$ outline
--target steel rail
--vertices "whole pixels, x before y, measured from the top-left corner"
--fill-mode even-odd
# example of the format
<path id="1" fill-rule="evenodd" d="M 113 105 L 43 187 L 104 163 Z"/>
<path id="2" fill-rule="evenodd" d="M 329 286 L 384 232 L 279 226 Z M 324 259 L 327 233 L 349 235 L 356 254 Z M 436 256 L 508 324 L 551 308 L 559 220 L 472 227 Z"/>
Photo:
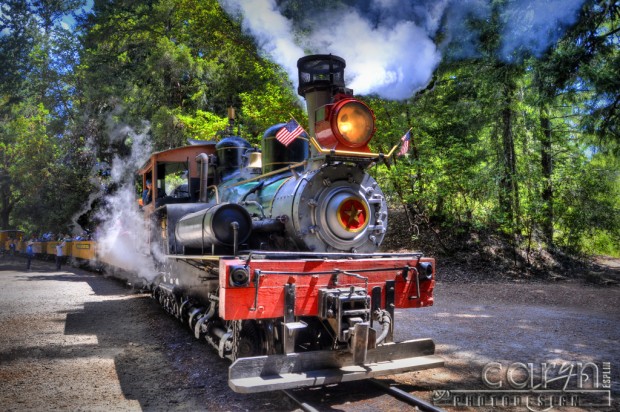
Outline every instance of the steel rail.
<path id="1" fill-rule="evenodd" d="M 306 412 L 319 412 L 319 410 L 315 408 L 306 402 L 301 401 L 301 400 L 294 395 L 290 390 L 282 390 L 283 393 L 287 396 L 294 402 L 302 409 Z"/>
<path id="2" fill-rule="evenodd" d="M 437 407 L 423 400 L 412 395 L 411 394 L 396 387 L 391 386 L 383 381 L 376 379 L 372 378 L 368 380 L 374 384 L 382 388 L 386 392 L 398 399 L 406 403 L 416 407 L 423 411 L 428 412 L 445 412 L 445 410 Z"/>
<path id="3" fill-rule="evenodd" d="M 372 378 L 367 380 L 383 390 L 387 394 L 403 402 L 416 407 L 420 410 L 426 412 L 447 412 L 443 409 L 439 408 L 396 387 L 393 387 L 382 381 L 377 379 Z M 287 396 L 305 412 L 317 412 L 320 411 L 307 402 L 301 400 L 289 390 L 281 390 Z"/>

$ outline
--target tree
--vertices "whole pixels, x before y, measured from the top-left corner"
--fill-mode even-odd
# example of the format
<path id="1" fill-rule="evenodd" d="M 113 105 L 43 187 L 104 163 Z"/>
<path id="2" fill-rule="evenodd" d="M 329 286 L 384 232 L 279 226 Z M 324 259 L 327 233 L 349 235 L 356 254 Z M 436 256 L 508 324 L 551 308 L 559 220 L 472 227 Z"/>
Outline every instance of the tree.
<path id="1" fill-rule="evenodd" d="M 215 134 L 197 136 L 197 133 L 211 133 L 224 121 L 228 106 L 234 106 L 252 140 L 262 133 L 268 119 L 258 109 L 268 107 L 272 114 L 287 114 L 277 121 L 286 121 L 292 103 L 296 102 L 288 83 L 282 82 L 279 68 L 259 55 L 254 41 L 242 33 L 240 22 L 234 21 L 222 10 L 217 1 L 169 0 L 137 2 L 119 0 L 112 2 L 95 2 L 92 14 L 82 23 L 85 32 L 81 71 L 83 78 L 84 103 L 80 108 L 89 120 L 103 127 L 117 106 L 122 106 L 121 116 L 115 115 L 113 120 L 133 125 L 149 121 L 155 149 L 159 150 L 184 144 L 187 138 L 213 139 Z M 96 147 L 104 148 L 109 145 L 104 127 L 90 128 Z"/>
<path id="2" fill-rule="evenodd" d="M 0 143 L 2 158 L 0 191 L 2 195 L 2 204 L 0 212 L 1 224 L 5 227 L 13 222 L 33 228 L 39 225 L 48 225 L 46 218 L 50 213 L 38 213 L 50 205 L 73 205 L 65 200 L 72 197 L 55 190 L 57 186 L 50 185 L 51 180 L 73 179 L 75 173 L 51 173 L 62 166 L 67 170 L 76 170 L 70 163 L 61 163 L 70 159 L 69 155 L 63 160 L 59 155 L 58 148 L 65 145 L 64 139 L 71 135 L 73 76 L 76 52 L 75 43 L 71 38 L 72 34 L 59 22 L 63 16 L 79 7 L 84 2 L 73 0 L 28 2 L 11 0 L 2 4 L 0 19 L 0 61 L 7 70 L 2 70 L 0 86 Z M 56 226 L 67 224 L 59 222 L 68 220 L 73 210 L 67 209 L 63 215 L 56 206 Z M 20 213 L 19 218 L 11 216 L 16 212 Z"/>
<path id="3" fill-rule="evenodd" d="M 0 134 L 3 138 L 0 144 L 0 157 L 2 161 L 0 168 L 0 194 L 1 198 L 0 215 L 0 223 L 3 228 L 9 228 L 11 224 L 11 216 L 15 209 L 21 209 L 21 217 L 36 221 L 38 217 L 38 204 L 48 188 L 45 183 L 51 175 L 50 167 L 54 162 L 57 155 L 57 148 L 53 141 L 47 133 L 47 129 L 49 112 L 40 104 L 36 105 L 26 102 L 13 107 L 11 119 L 0 123 Z"/>

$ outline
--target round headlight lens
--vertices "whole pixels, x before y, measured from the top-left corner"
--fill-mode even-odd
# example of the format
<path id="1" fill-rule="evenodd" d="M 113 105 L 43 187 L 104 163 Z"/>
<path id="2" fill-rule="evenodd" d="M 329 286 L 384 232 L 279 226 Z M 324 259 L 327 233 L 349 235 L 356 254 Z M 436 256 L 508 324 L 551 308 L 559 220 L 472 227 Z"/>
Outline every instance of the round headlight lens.
<path id="1" fill-rule="evenodd" d="M 337 110 L 336 119 L 336 125 L 338 133 L 341 137 L 345 145 L 352 147 L 358 147 L 366 145 L 373 135 L 374 129 L 374 117 L 370 109 L 362 103 L 357 101 L 352 101 L 344 104 Z"/>

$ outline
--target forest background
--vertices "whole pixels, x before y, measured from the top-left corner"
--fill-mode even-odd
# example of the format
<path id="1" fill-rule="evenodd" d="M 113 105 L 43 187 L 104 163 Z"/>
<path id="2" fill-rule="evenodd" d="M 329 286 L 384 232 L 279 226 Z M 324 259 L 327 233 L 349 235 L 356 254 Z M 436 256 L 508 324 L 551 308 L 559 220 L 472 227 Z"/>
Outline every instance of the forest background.
<path id="1" fill-rule="evenodd" d="M 470 9 L 455 16 L 468 35 L 455 37 L 448 26 L 456 19 L 446 0 L 431 36 L 442 57 L 424 86 L 395 101 L 370 93 L 360 96 L 376 111 L 377 132 L 372 149 L 388 151 L 410 127 L 412 138 L 409 153 L 388 165 L 378 165 L 370 171 L 383 187 L 398 220 L 398 240 L 387 245 L 449 255 L 483 256 L 503 250 L 515 267 L 542 268 L 567 256 L 620 255 L 620 24 L 620 3 L 612 0 L 576 0 L 573 20 L 555 24 L 551 15 L 540 16 L 545 7 L 569 7 L 558 1 L 469 0 Z M 307 117 L 287 71 L 244 26 L 244 14 L 229 14 L 217 0 L 94 0 L 4 0 L 0 7 L 0 228 L 20 228 L 29 233 L 82 231 L 96 226 L 91 209 L 99 207 L 105 194 L 114 191 L 109 164 L 130 154 L 136 132 L 148 136 L 154 152 L 186 144 L 187 139 L 217 140 L 228 123 L 226 107 L 236 107 L 240 135 L 259 147 L 263 131 L 294 116 L 306 127 Z M 303 37 L 309 17 L 332 9 L 368 6 L 368 1 L 287 0 L 269 2 L 291 23 L 295 34 Z M 506 28 L 518 18 L 508 12 L 518 6 L 521 14 L 551 19 L 551 30 L 543 47 L 515 46 L 506 51 L 506 43 L 519 35 Z M 488 13 L 475 13 L 474 6 L 483 2 Z M 429 6 L 432 1 L 407 2 Z M 420 62 L 411 60 L 411 71 Z"/>

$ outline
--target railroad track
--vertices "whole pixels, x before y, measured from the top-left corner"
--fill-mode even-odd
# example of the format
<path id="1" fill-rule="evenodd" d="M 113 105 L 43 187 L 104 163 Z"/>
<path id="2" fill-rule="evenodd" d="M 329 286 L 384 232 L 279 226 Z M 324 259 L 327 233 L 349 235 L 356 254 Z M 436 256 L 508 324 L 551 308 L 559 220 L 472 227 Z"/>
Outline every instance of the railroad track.
<path id="1" fill-rule="evenodd" d="M 369 379 L 368 382 L 370 382 L 380 389 L 383 392 L 401 401 L 417 408 L 421 411 L 428 412 L 445 412 L 445 410 L 439 408 L 396 387 L 391 386 L 383 381 L 376 379 Z M 321 410 L 314 406 L 309 402 L 305 401 L 289 390 L 281 391 L 303 410 L 306 412 L 317 412 Z"/>

